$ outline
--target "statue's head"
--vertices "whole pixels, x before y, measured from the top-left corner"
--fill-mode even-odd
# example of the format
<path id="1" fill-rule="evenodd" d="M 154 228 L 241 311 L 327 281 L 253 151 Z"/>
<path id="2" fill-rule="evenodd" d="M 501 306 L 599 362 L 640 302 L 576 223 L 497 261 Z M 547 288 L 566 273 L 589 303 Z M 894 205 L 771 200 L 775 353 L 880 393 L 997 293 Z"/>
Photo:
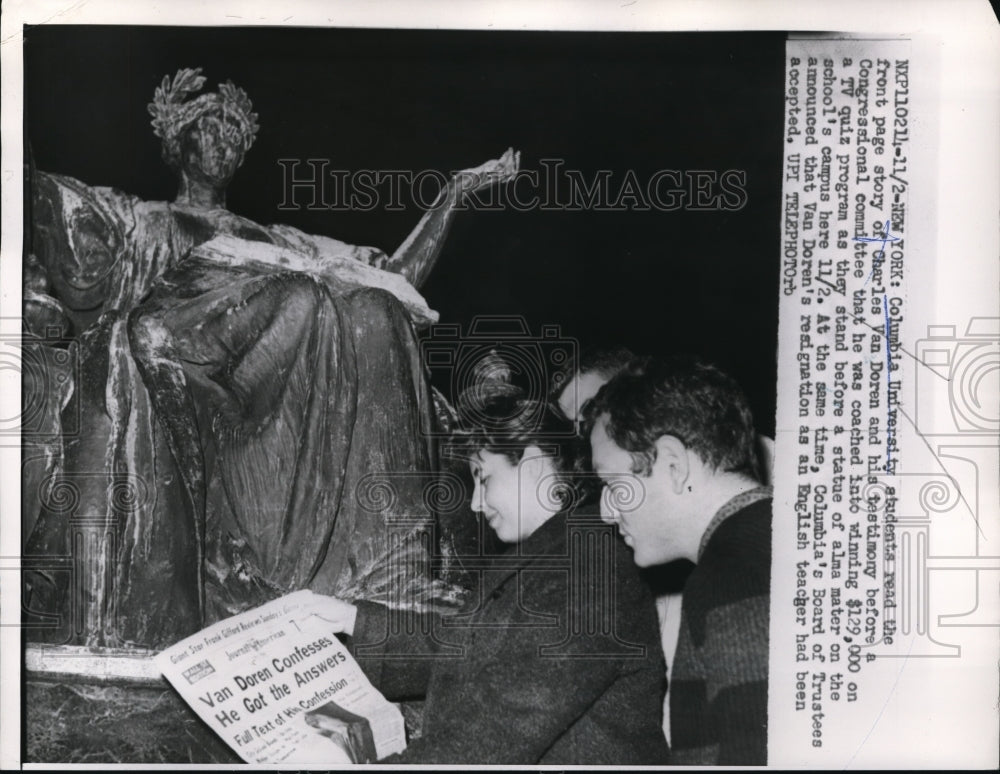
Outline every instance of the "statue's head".
<path id="1" fill-rule="evenodd" d="M 219 85 L 219 91 L 202 94 L 193 99 L 187 99 L 201 89 L 205 81 L 200 68 L 186 69 L 177 72 L 172 81 L 167 75 L 155 92 L 153 102 L 149 104 L 155 134 L 161 138 L 163 158 L 169 166 L 215 187 L 224 187 L 230 180 L 254 141 L 258 128 L 257 117 L 245 92 L 228 82 Z"/>

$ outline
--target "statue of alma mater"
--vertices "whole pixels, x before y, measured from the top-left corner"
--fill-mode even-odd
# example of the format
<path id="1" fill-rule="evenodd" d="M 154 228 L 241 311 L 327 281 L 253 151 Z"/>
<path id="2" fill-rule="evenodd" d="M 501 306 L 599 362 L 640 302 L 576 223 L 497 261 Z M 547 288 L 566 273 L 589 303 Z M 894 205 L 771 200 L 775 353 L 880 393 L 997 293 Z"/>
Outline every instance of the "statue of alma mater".
<path id="1" fill-rule="evenodd" d="M 425 429 L 433 410 L 413 327 L 436 319 L 416 291 L 433 266 L 461 197 L 516 174 L 518 158 L 510 149 L 499 159 L 456 175 L 393 255 L 280 226 L 262 226 L 226 210 L 226 188 L 256 137 L 257 117 L 245 92 L 229 83 L 195 97 L 205 83 L 199 69 L 186 69 L 164 79 L 149 107 L 165 160 L 179 175 L 179 189 L 174 202 L 148 202 L 112 189 L 87 186 L 73 178 L 40 172 L 32 174 L 32 250 L 25 267 L 25 332 L 58 320 L 71 343 L 55 359 L 42 343 L 43 376 L 23 386 L 40 394 L 35 422 L 47 432 L 43 453 L 23 465 L 26 568 L 44 557 L 72 557 L 72 573 L 47 571 L 41 560 L 25 576 L 28 609 L 68 623 L 30 637 L 69 644 L 161 648 L 221 618 L 298 588 L 340 594 L 391 552 L 395 522 L 418 526 L 432 518 L 425 503 L 426 474 L 437 464 Z M 375 509 L 358 489 L 380 472 L 392 479 L 392 497 Z"/>

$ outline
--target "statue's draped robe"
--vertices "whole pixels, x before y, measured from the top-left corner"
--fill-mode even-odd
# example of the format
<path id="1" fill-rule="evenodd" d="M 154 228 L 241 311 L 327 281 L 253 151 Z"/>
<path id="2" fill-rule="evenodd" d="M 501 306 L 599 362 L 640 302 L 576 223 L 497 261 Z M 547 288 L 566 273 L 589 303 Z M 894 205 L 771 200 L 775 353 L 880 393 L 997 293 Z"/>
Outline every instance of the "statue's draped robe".
<path id="1" fill-rule="evenodd" d="M 110 189 L 88 187 L 68 177 L 38 173 L 34 184 L 33 249 L 51 282 L 51 290 L 82 332 L 73 344 L 76 365 L 74 391 L 62 415 L 64 450 L 51 487 L 41 489 L 42 507 L 26 548 L 28 556 L 72 555 L 75 577 L 38 575 L 29 583 L 32 609 L 59 608 L 71 624 L 50 637 L 92 644 L 160 647 L 189 634 L 212 621 L 296 588 L 336 594 L 379 563 L 390 546 L 429 522 L 423 488 L 434 462 L 426 434 L 431 406 L 410 318 L 401 303 L 386 290 L 347 288 L 332 277 L 213 264 L 189 255 L 191 249 L 223 234 L 311 253 L 317 261 L 334 254 L 377 266 L 385 265 L 385 254 L 281 227 L 264 227 L 221 209 L 210 211 L 140 200 Z M 382 503 L 367 490 L 374 477 L 391 484 L 392 496 Z"/>

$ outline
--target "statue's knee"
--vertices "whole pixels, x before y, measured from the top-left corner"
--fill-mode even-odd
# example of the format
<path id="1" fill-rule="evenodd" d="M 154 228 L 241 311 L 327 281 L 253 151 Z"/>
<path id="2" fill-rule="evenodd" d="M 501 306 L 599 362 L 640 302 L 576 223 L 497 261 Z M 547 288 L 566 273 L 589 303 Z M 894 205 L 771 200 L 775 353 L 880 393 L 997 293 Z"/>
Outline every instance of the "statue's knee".
<path id="1" fill-rule="evenodd" d="M 313 312 L 329 299 L 326 289 L 321 281 L 307 274 L 296 272 L 289 272 L 279 275 L 278 279 L 281 289 L 280 295 L 286 308 L 292 308 L 307 312 Z"/>
<path id="2" fill-rule="evenodd" d="M 137 353 L 163 353 L 171 350 L 172 333 L 168 327 L 156 316 L 152 314 L 131 314 L 128 323 L 128 330 L 129 342 L 133 351 Z"/>
<path id="3" fill-rule="evenodd" d="M 348 295 L 351 301 L 356 307 L 372 310 L 376 310 L 385 314 L 395 313 L 401 306 L 397 298 L 390 292 L 382 288 L 367 287 L 354 290 Z"/>

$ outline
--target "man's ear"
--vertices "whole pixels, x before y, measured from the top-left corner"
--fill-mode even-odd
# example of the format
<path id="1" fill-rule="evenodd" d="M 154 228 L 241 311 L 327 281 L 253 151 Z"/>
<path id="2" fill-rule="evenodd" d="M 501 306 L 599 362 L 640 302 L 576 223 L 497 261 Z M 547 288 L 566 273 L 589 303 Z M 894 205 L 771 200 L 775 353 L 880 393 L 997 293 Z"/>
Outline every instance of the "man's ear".
<path id="1" fill-rule="evenodd" d="M 663 435 L 656 442 L 657 458 L 653 469 L 658 469 L 665 474 L 674 493 L 679 494 L 684 490 L 690 473 L 690 462 L 687 448 L 677 437 L 670 435 Z"/>

